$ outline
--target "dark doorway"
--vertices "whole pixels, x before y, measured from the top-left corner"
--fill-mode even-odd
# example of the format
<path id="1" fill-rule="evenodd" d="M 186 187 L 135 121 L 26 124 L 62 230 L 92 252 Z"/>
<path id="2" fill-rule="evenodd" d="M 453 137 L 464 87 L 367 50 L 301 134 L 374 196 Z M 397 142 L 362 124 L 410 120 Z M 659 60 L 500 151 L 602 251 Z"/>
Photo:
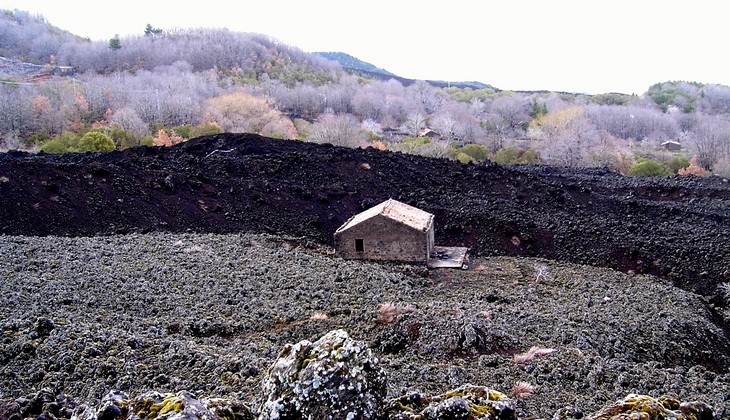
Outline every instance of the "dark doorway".
<path id="1" fill-rule="evenodd" d="M 363 239 L 355 239 L 355 250 L 358 252 L 363 252 L 364 250 L 364 243 Z"/>

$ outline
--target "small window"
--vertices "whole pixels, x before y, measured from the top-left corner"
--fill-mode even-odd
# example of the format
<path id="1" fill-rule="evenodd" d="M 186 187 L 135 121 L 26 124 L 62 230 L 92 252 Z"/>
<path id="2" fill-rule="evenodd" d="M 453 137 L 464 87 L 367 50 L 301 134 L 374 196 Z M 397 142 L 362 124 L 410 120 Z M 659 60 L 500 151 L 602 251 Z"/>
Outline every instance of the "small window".
<path id="1" fill-rule="evenodd" d="M 363 252 L 364 250 L 364 243 L 363 239 L 355 239 L 355 250 L 358 252 Z"/>

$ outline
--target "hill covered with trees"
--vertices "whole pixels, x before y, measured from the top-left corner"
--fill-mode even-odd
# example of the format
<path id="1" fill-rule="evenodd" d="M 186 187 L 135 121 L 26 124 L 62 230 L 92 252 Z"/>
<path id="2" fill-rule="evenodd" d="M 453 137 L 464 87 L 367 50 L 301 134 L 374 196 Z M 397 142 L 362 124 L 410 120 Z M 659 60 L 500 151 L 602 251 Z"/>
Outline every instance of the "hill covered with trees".
<path id="1" fill-rule="evenodd" d="M 258 34 L 239 33 L 221 29 L 164 30 L 148 25 L 138 36 L 112 37 L 106 42 L 85 40 L 54 27 L 44 19 L 21 11 L 1 11 L 0 16 L 0 52 L 5 58 L 0 64 L 0 144 L 3 149 L 42 150 L 52 152 L 121 149 L 142 144 L 171 145 L 200 135 L 221 132 L 252 132 L 269 136 L 353 146 L 368 146 L 470 162 L 488 159 L 503 163 L 542 163 L 571 166 L 605 166 L 625 174 L 651 175 L 677 173 L 730 175 L 730 86 L 678 81 L 656 83 L 641 96 L 612 93 L 597 95 L 557 92 L 512 92 L 477 83 L 465 84 L 414 81 L 380 73 L 378 78 L 364 71 L 351 72 L 338 63 Z"/>

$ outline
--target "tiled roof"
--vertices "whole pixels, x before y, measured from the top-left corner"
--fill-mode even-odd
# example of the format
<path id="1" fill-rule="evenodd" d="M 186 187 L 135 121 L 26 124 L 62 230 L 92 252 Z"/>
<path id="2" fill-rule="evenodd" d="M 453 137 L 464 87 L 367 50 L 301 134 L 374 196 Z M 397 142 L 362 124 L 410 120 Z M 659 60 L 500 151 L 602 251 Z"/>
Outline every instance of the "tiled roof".
<path id="1" fill-rule="evenodd" d="M 399 222 L 417 230 L 424 231 L 428 230 L 431 226 L 433 221 L 433 215 L 417 208 L 398 201 L 393 199 L 389 199 L 365 211 L 355 215 L 339 228 L 337 232 L 343 231 L 362 222 L 378 215 L 381 215 L 395 221 Z"/>

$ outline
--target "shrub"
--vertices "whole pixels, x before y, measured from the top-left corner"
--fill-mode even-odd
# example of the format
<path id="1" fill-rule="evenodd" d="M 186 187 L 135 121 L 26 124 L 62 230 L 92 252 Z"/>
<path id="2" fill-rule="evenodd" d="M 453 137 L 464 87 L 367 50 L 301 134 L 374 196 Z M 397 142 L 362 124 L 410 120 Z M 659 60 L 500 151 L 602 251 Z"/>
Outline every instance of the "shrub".
<path id="1" fill-rule="evenodd" d="M 116 147 L 116 148 L 123 149 L 141 145 L 141 140 L 138 136 L 133 133 L 126 130 L 117 124 L 112 124 L 109 131 L 109 135 Z"/>
<path id="2" fill-rule="evenodd" d="M 66 132 L 45 142 L 40 148 L 41 151 L 49 153 L 59 153 L 74 152 L 78 151 L 80 138 L 76 133 Z"/>
<path id="3" fill-rule="evenodd" d="M 426 137 L 409 137 L 403 139 L 400 143 L 400 148 L 404 151 L 411 151 L 418 148 L 420 146 L 426 145 L 430 143 L 430 139 Z"/>
<path id="4" fill-rule="evenodd" d="M 191 128 L 189 134 L 190 138 L 194 138 L 203 136 L 219 134 L 223 132 L 220 126 L 214 123 L 202 123 Z M 178 132 L 181 136 L 183 134 Z"/>
<path id="5" fill-rule="evenodd" d="M 513 147 L 503 148 L 498 150 L 493 157 L 493 161 L 500 164 L 513 164 L 518 163 L 519 157 L 519 152 L 517 148 Z"/>
<path id="6" fill-rule="evenodd" d="M 115 149 L 114 143 L 110 137 L 104 133 L 99 131 L 89 131 L 80 138 L 77 152 L 90 152 L 103 151 L 101 152 L 111 151 Z"/>
<path id="7" fill-rule="evenodd" d="M 534 164 L 538 163 L 539 160 L 538 155 L 536 151 L 532 149 L 528 149 L 521 153 L 519 160 L 519 163 L 526 164 Z"/>
<path id="8" fill-rule="evenodd" d="M 669 175 L 673 172 L 664 164 L 658 161 L 652 159 L 642 158 L 637 161 L 629 170 L 629 175 L 636 176 L 658 176 Z"/>
<path id="9" fill-rule="evenodd" d="M 153 139 L 153 145 L 158 146 L 171 146 L 185 141 L 185 139 L 180 136 L 174 131 L 172 130 L 159 129 L 156 136 Z M 167 132 L 171 131 L 171 133 Z"/>
<path id="10" fill-rule="evenodd" d="M 689 159 L 685 156 L 674 156 L 667 164 L 668 168 L 674 173 L 678 173 L 679 170 L 686 168 L 691 165 Z"/>
<path id="11" fill-rule="evenodd" d="M 31 147 L 36 145 L 40 145 L 45 143 L 51 139 L 50 135 L 43 133 L 33 133 L 25 139 L 24 144 L 27 147 Z"/>
<path id="12" fill-rule="evenodd" d="M 678 170 L 677 174 L 685 176 L 693 175 L 694 176 L 705 176 L 709 175 L 708 171 L 703 168 L 699 165 L 698 159 L 697 157 L 693 157 L 688 167 L 684 168 Z"/>
<path id="13" fill-rule="evenodd" d="M 469 155 L 461 151 L 459 151 L 454 154 L 454 158 L 463 164 L 474 163 L 475 159 Z"/>
<path id="14" fill-rule="evenodd" d="M 534 150 L 530 149 L 523 151 L 521 151 L 515 147 L 508 147 L 497 150 L 492 160 L 497 163 L 502 164 L 534 164 L 538 162 L 538 155 Z"/>
<path id="15" fill-rule="evenodd" d="M 487 159 L 489 153 L 487 148 L 485 146 L 476 144 L 467 144 L 459 149 L 459 152 L 463 153 L 471 157 L 475 161 L 481 161 Z"/>
<path id="16" fill-rule="evenodd" d="M 178 134 L 180 136 L 186 139 L 190 139 L 193 138 L 191 134 L 192 130 L 192 125 L 188 124 L 177 126 L 171 129 Z"/>

